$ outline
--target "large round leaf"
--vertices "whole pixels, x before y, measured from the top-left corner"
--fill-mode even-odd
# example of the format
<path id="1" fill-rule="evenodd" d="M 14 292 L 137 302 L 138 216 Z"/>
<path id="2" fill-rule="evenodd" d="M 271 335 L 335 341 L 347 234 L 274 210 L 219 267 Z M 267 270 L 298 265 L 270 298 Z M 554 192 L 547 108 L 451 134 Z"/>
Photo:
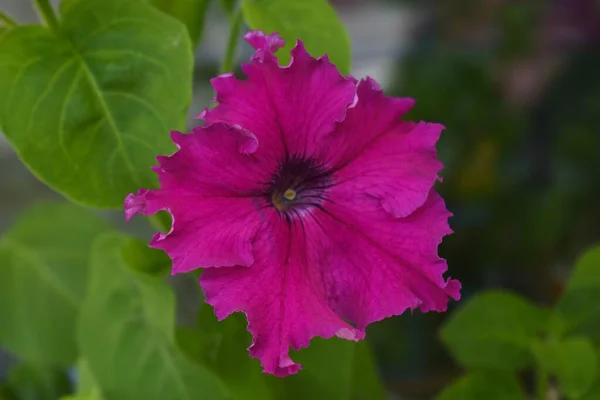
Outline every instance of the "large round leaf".
<path id="1" fill-rule="evenodd" d="M 182 128 L 187 107 L 191 99 L 192 56 L 187 30 L 181 23 L 141 1 L 123 0 L 73 0 L 64 8 L 58 33 L 41 26 L 23 26 L 11 29 L 0 38 L 0 126 L 19 156 L 38 178 L 70 199 L 88 205 L 106 208 L 120 208 L 125 195 L 141 187 L 154 187 L 155 179 L 150 168 L 157 154 L 172 150 L 168 130 Z"/>

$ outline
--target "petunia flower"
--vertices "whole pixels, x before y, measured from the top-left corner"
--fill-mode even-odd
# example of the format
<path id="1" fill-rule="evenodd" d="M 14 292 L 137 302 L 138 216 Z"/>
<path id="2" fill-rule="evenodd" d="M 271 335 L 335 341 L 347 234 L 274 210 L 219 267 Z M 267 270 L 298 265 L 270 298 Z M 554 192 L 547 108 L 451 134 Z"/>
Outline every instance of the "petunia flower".
<path id="1" fill-rule="evenodd" d="M 235 312 L 245 312 L 253 339 L 249 355 L 259 359 L 265 372 L 279 376 L 294 374 L 302 367 L 290 358 L 289 351 L 307 347 L 313 337 L 363 340 L 367 325 L 408 310 L 445 311 L 450 298 L 459 300 L 460 282 L 442 277 L 448 266 L 437 254 L 438 243 L 451 231 L 447 221 L 450 215 L 441 197 L 432 189 L 442 165 L 437 159 L 435 145 L 443 128 L 442 124 L 405 122 L 402 118 L 414 104 L 412 99 L 387 97 L 372 78 L 359 81 L 341 75 L 327 57 L 311 58 L 300 40 L 294 47 L 290 64 L 281 67 L 273 53 L 285 43 L 277 36 L 256 31 L 246 34 L 246 39 L 256 50 L 250 62 L 242 66 L 245 81 L 227 73 L 211 80 L 218 105 L 200 115 L 205 124 L 188 134 L 171 132 L 178 149 L 173 155 L 157 157 L 160 189 L 140 191 L 125 198 L 126 217 L 167 210 L 174 220 L 169 233 L 156 233 L 149 246 L 164 250 L 173 261 L 172 274 L 203 268 L 200 284 L 220 321 Z"/>

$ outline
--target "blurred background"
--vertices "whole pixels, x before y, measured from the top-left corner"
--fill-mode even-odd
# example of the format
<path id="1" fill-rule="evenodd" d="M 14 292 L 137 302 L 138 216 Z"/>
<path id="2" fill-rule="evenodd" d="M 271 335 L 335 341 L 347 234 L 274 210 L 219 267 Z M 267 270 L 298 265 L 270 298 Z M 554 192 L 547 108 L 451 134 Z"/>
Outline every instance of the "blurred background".
<path id="1" fill-rule="evenodd" d="M 358 77 L 368 75 L 379 81 L 389 95 L 417 98 L 417 104 L 409 118 L 443 123 L 447 127 L 437 148 L 445 166 L 443 183 L 438 186 L 454 216 L 450 223 L 456 233 L 443 241 L 440 252 L 447 259 L 452 276 L 462 280 L 464 300 L 480 290 L 501 287 L 520 293 L 541 305 L 551 305 L 559 296 L 576 256 L 600 237 L 600 0 L 338 0 L 332 1 L 350 33 L 353 50 L 353 74 Z M 370 327 L 367 332 L 382 376 L 393 399 L 428 399 L 461 373 L 438 342 L 438 327 L 447 315 L 417 313 L 387 320 Z M 0 233 L 32 201 L 59 197 L 39 182 L 26 170 L 0 135 Z M 228 23 L 221 10 L 215 5 L 210 7 L 203 42 L 197 52 L 196 85 L 190 118 L 211 102 L 212 92 L 207 80 L 216 74 L 227 41 Z M 28 0 L 0 0 L 0 8 L 21 22 L 38 20 Z M 146 236 L 151 231 L 141 219 L 125 227 Z M 8 355 L 0 353 L 0 381 L 11 361 Z M 239 46 L 238 63 L 250 54 L 249 46 Z M 106 214 L 117 223 L 122 223 L 122 214 Z M 182 301 L 181 318 L 186 318 L 186 301 Z M 185 287 L 181 284 L 180 293 L 185 297 Z"/>

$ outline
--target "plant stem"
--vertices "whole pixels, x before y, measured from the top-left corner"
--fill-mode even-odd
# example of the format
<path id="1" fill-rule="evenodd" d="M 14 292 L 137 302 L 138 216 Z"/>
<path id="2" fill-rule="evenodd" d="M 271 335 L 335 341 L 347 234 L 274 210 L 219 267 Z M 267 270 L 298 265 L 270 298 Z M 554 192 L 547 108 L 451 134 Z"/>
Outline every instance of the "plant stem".
<path id="1" fill-rule="evenodd" d="M 236 50 L 239 39 L 240 30 L 242 25 L 242 10 L 240 6 L 238 6 L 231 19 L 231 25 L 226 53 L 220 68 L 220 74 L 224 73 L 231 72 L 235 55 Z"/>
<path id="2" fill-rule="evenodd" d="M 17 26 L 18 24 L 16 21 L 6 14 L 4 12 L 0 11 L 0 22 L 3 22 L 5 26 L 9 28 L 13 28 Z"/>
<path id="3" fill-rule="evenodd" d="M 48 0 L 35 0 L 36 7 L 42 18 L 48 27 L 54 32 L 58 32 L 59 28 L 59 23 L 55 13 L 51 5 Z"/>
<path id="4" fill-rule="evenodd" d="M 548 393 L 549 387 L 548 380 L 548 376 L 547 372 L 542 369 L 544 368 L 538 367 L 536 374 L 536 400 L 548 400 Z"/>

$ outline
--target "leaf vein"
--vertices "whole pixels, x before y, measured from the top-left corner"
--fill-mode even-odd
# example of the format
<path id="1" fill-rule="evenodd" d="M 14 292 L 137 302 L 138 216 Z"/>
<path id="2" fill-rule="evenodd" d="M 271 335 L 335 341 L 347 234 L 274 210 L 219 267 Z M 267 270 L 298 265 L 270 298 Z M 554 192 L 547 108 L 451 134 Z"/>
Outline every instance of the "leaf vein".
<path id="1" fill-rule="evenodd" d="M 120 133 L 113 116 L 102 93 L 103 93 L 96 80 L 92 72 L 84 59 L 77 53 L 81 63 L 82 69 L 92 87 L 94 93 L 95 93 L 99 103 L 106 116 L 107 121 L 116 140 L 117 147 L 122 154 L 125 165 L 130 172 L 132 178 L 137 185 L 141 186 L 142 184 L 141 180 L 134 167 L 127 155 Z"/>

